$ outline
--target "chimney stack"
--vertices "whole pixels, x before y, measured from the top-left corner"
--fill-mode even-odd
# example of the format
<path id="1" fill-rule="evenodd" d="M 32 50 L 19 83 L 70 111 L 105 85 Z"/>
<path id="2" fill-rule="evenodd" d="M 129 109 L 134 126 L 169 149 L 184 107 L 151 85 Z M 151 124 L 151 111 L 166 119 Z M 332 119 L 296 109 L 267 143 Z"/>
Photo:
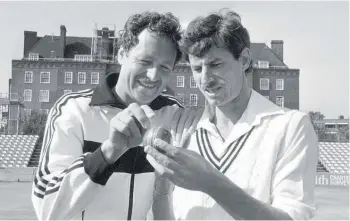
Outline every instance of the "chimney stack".
<path id="1" fill-rule="evenodd" d="M 281 40 L 272 40 L 271 43 L 271 48 L 274 53 L 279 57 L 279 60 L 280 58 L 282 62 L 283 60 L 283 41 Z"/>
<path id="2" fill-rule="evenodd" d="M 58 55 L 62 58 L 64 58 L 65 54 L 66 38 L 66 27 L 63 25 L 61 25 L 60 28 L 60 55 Z"/>
<path id="3" fill-rule="evenodd" d="M 29 52 L 29 51 L 37 42 L 37 32 L 29 31 L 24 31 L 24 40 L 23 57 Z"/>

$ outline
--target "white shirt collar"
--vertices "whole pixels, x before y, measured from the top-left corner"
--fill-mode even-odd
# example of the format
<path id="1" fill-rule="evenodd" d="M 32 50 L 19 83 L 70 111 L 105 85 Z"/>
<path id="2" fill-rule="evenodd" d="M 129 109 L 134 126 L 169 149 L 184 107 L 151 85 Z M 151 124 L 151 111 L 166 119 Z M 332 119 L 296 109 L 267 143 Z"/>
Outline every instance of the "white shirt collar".
<path id="1" fill-rule="evenodd" d="M 227 140 L 228 141 L 233 139 L 234 140 L 247 132 L 253 127 L 257 125 L 261 124 L 263 118 L 266 117 L 285 113 L 285 110 L 268 100 L 257 92 L 253 90 L 247 106 L 241 117 L 237 122 L 234 127 L 230 136 L 231 139 Z M 205 111 L 202 118 L 197 125 L 197 129 L 202 128 L 212 132 L 212 134 L 218 134 L 215 125 L 210 122 L 210 113 L 213 111 L 206 105 Z"/>

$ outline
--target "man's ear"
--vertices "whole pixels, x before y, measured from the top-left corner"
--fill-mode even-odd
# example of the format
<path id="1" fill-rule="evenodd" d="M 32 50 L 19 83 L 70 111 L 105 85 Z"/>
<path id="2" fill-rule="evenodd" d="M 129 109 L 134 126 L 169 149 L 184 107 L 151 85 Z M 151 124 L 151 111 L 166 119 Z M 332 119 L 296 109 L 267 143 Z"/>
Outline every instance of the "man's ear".
<path id="1" fill-rule="evenodd" d="M 242 67 L 243 71 L 245 71 L 249 68 L 251 61 L 251 53 L 249 49 L 250 48 L 244 48 L 241 53 Z"/>
<path id="2" fill-rule="evenodd" d="M 124 65 L 125 59 L 127 57 L 127 53 L 124 49 L 124 48 L 121 47 L 118 51 L 118 63 L 122 65 L 123 63 Z"/>

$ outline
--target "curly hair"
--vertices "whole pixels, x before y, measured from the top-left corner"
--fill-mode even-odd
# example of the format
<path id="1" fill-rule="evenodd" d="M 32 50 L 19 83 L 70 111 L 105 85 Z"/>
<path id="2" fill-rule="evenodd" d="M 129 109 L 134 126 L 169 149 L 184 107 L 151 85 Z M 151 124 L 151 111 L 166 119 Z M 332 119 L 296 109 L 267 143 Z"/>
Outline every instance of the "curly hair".
<path id="1" fill-rule="evenodd" d="M 122 47 L 126 53 L 130 51 L 134 46 L 138 44 L 138 35 L 146 28 L 150 31 L 167 37 L 173 42 L 176 47 L 177 51 L 176 59 L 175 63 L 181 59 L 182 53 L 179 47 L 179 43 L 178 43 L 181 38 L 181 26 L 178 19 L 171 13 L 167 13 L 163 14 L 156 12 L 144 12 L 139 14 L 135 14 L 129 17 L 129 18 L 125 24 L 123 30 L 121 30 L 120 36 L 119 43 L 118 47 Z"/>
<path id="2" fill-rule="evenodd" d="M 190 22 L 185 31 L 180 42 L 180 47 L 183 53 L 201 57 L 209 51 L 211 47 L 215 46 L 218 47 L 225 47 L 232 54 L 235 59 L 239 58 L 243 49 L 246 48 L 250 48 L 250 37 L 247 29 L 243 27 L 240 16 L 235 12 L 226 8 L 221 10 L 217 13 L 213 13 L 205 17 L 198 17 L 191 22 Z M 245 71 L 248 72 L 252 70 L 252 61 L 250 67 Z M 185 57 L 188 61 L 188 56 Z"/>

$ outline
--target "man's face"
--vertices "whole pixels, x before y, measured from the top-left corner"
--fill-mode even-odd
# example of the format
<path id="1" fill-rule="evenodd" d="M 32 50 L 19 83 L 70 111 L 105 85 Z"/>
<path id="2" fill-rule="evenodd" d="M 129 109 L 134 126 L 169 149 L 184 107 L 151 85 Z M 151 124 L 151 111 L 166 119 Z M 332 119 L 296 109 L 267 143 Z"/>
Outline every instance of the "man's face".
<path id="1" fill-rule="evenodd" d="M 121 70 L 119 79 L 124 83 L 125 81 L 125 92 L 131 101 L 141 104 L 147 104 L 154 100 L 164 89 L 167 85 L 169 83 L 172 71 L 176 58 L 176 49 L 175 45 L 171 40 L 164 36 L 160 36 L 145 29 L 138 35 L 139 42 L 128 52 L 123 54 Z"/>
<path id="2" fill-rule="evenodd" d="M 220 48 L 213 46 L 204 56 L 200 58 L 189 54 L 189 59 L 194 78 L 200 90 L 204 95 L 209 103 L 216 106 L 221 106 L 226 104 L 234 99 L 239 96 L 241 90 L 243 85 L 244 71 L 244 66 L 241 58 L 236 60 L 230 52 L 224 48 Z"/>

